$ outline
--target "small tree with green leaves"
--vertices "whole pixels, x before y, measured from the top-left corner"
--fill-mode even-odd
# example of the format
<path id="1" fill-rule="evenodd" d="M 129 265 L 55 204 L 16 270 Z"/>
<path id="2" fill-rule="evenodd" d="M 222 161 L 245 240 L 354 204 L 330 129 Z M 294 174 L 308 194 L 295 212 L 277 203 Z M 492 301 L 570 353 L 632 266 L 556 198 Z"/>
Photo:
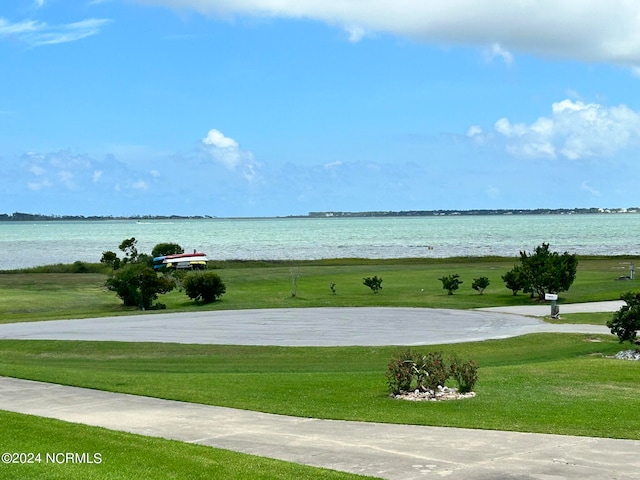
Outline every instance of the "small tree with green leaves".
<path id="1" fill-rule="evenodd" d="M 381 284 L 383 280 L 383 279 L 376 276 L 372 277 L 369 277 L 363 278 L 363 284 L 368 287 L 372 290 L 374 294 L 377 294 L 382 288 Z"/>
<path id="2" fill-rule="evenodd" d="M 517 295 L 518 291 L 525 289 L 526 285 L 526 280 L 523 274 L 522 266 L 515 265 L 513 269 L 504 274 L 501 278 L 505 282 L 505 286 L 512 291 L 514 296 Z"/>
<path id="3" fill-rule="evenodd" d="M 180 245 L 176 243 L 159 243 L 152 249 L 151 256 L 155 258 L 156 257 L 164 256 L 169 255 L 180 254 L 184 253 L 184 249 Z"/>
<path id="4" fill-rule="evenodd" d="M 142 264 L 129 264 L 117 270 L 113 276 L 106 281 L 106 287 L 110 290 L 116 292 L 116 295 L 122 299 L 125 306 L 137 306 L 143 310 L 154 308 L 163 308 L 161 304 L 154 305 L 155 300 L 157 300 L 159 294 L 163 294 L 171 291 L 174 287 L 174 283 L 169 279 L 159 275 L 151 268 Z"/>
<path id="5" fill-rule="evenodd" d="M 111 268 L 112 272 L 116 270 L 120 267 L 120 260 L 115 252 L 111 251 L 105 251 L 102 255 L 100 262 Z"/>
<path id="6" fill-rule="evenodd" d="M 122 261 L 123 264 L 130 263 L 134 263 L 138 261 L 137 241 L 134 236 L 133 238 L 123 240 L 121 244 L 119 245 L 119 249 L 125 253 L 125 257 Z"/>
<path id="7" fill-rule="evenodd" d="M 540 300 L 544 299 L 546 293 L 558 294 L 569 289 L 575 278 L 577 269 L 578 262 L 576 254 L 569 254 L 567 251 L 560 255 L 558 252 L 550 251 L 548 243 L 543 243 L 536 247 L 533 253 L 528 253 L 524 251 L 520 251 L 521 268 L 521 272 L 524 279 L 524 291 L 530 293 L 532 298 L 536 295 Z"/>
<path id="8" fill-rule="evenodd" d="M 226 291 L 226 287 L 219 275 L 211 271 L 206 271 L 200 272 L 189 272 L 182 281 L 185 292 L 191 299 L 204 303 L 210 303 L 219 299 Z"/>
<path id="9" fill-rule="evenodd" d="M 483 277 L 485 276 L 474 279 L 473 278 L 472 288 L 477 291 L 478 291 L 480 295 L 482 295 L 485 289 L 489 286 L 490 282 L 489 277 Z"/>
<path id="10" fill-rule="evenodd" d="M 439 279 L 443 285 L 443 289 L 447 290 L 448 295 L 452 295 L 455 290 L 459 289 L 459 286 L 464 282 L 459 279 L 459 274 L 452 274 L 454 275 L 444 276 Z"/>
<path id="11" fill-rule="evenodd" d="M 612 319 L 607 322 L 607 327 L 609 327 L 612 334 L 618 336 L 620 344 L 626 341 L 635 342 L 637 333 L 640 329 L 640 292 L 626 292 L 621 295 L 621 299 L 625 301 L 626 304 L 622 306 L 619 310 L 615 312 Z"/>

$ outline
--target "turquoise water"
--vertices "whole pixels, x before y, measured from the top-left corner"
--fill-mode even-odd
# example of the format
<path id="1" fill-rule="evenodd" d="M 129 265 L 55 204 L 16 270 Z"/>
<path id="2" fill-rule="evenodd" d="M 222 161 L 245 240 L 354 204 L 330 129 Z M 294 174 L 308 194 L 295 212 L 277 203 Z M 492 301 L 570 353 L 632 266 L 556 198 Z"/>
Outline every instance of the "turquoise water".
<path id="1" fill-rule="evenodd" d="M 516 256 L 520 250 L 531 250 L 542 242 L 548 242 L 556 250 L 588 255 L 640 255 L 640 214 L 596 214 L 590 215 L 531 215 L 350 218 L 208 219 L 198 220 L 154 221 L 0 222 L 0 269 L 9 269 L 56 263 L 68 263 L 78 260 L 97 263 L 106 249 L 118 252 L 118 246 L 125 238 L 136 237 L 140 252 L 149 252 L 158 242 L 178 242 L 186 251 L 195 250 L 206 252 L 211 259 L 310 259 L 344 257 L 390 258 L 408 257 L 497 256 Z"/>

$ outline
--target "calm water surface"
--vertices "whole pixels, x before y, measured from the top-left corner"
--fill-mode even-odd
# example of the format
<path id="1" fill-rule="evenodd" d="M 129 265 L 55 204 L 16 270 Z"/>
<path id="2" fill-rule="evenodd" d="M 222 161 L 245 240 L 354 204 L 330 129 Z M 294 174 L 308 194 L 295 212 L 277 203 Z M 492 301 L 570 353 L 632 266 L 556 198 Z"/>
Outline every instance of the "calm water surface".
<path id="1" fill-rule="evenodd" d="M 206 252 L 211 259 L 311 259 L 345 257 L 389 258 L 416 257 L 484 256 L 489 255 L 515 257 L 520 250 L 531 250 L 542 242 L 548 242 L 556 250 L 588 255 L 640 255 L 640 214 L 601 214 L 597 215 L 524 215 L 369 218 L 339 218 L 217 219 L 137 222 L 132 220 L 64 222 L 0 222 L 0 269 L 10 269 L 57 263 L 70 263 L 74 261 L 98 262 L 104 251 L 111 250 L 119 253 L 118 246 L 125 238 L 136 237 L 139 251 L 148 253 L 157 244 L 163 242 L 178 242 L 186 251 L 195 250 Z"/>

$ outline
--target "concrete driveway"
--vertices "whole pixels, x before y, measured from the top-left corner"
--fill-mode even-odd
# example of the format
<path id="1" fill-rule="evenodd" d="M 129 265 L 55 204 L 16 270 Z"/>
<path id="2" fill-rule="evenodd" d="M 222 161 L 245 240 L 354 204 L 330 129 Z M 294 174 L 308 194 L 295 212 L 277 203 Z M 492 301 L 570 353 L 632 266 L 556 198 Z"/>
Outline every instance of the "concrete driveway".
<path id="1" fill-rule="evenodd" d="M 154 313 L 139 315 L 86 319 L 0 324 L 0 339 L 32 339 L 194 343 L 293 346 L 331 346 L 420 345 L 454 343 L 512 337 L 535 332 L 566 332 L 608 334 L 610 330 L 603 326 L 548 324 L 537 318 L 498 311 L 453 310 L 421 308 L 359 308 L 314 308 L 213 311 L 162 314 Z"/>

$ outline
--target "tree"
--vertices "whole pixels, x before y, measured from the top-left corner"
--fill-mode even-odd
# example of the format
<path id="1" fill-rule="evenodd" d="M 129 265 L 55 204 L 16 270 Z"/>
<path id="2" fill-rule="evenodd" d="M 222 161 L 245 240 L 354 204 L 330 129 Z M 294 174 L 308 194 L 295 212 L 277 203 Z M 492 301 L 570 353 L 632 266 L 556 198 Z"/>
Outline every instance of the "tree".
<path id="1" fill-rule="evenodd" d="M 191 272 L 186 275 L 183 280 L 183 285 L 185 289 L 185 293 L 192 299 L 204 303 L 208 303 L 218 300 L 226 291 L 226 287 L 219 275 L 209 270 L 204 272 Z"/>
<path id="2" fill-rule="evenodd" d="M 575 279 L 578 262 L 576 255 L 565 252 L 561 255 L 557 252 L 550 252 L 548 243 L 543 243 L 537 246 L 532 254 L 522 251 L 520 252 L 521 268 L 521 276 L 524 285 L 523 290 L 531 294 L 532 299 L 536 294 L 539 299 L 544 299 L 546 293 L 552 293 L 556 294 L 568 290 Z"/>
<path id="3" fill-rule="evenodd" d="M 139 264 L 129 264 L 115 272 L 113 276 L 106 281 L 106 285 L 109 290 L 116 292 L 116 295 L 122 299 L 125 306 L 137 306 L 143 310 L 154 308 L 153 302 L 157 299 L 159 294 L 163 294 L 171 291 L 174 287 L 174 283 L 169 279 L 159 275 L 151 268 L 145 265 Z"/>
<path id="4" fill-rule="evenodd" d="M 117 256 L 115 252 L 111 251 L 105 251 L 102 255 L 100 262 L 110 267 L 114 271 L 118 269 L 120 265 L 120 260 Z"/>
<path id="5" fill-rule="evenodd" d="M 626 305 L 623 305 L 619 310 L 615 312 L 612 319 L 607 322 L 607 327 L 609 327 L 612 334 L 618 336 L 620 344 L 626 341 L 635 342 L 637 333 L 640 328 L 640 293 L 636 292 L 627 292 L 620 295 L 621 299 L 625 301 Z"/>
<path id="6" fill-rule="evenodd" d="M 514 297 L 518 291 L 524 289 L 526 285 L 521 266 L 516 265 L 514 268 L 501 277 L 505 284 L 508 289 L 512 290 Z"/>
<path id="7" fill-rule="evenodd" d="M 180 245 L 176 243 L 160 243 L 155 246 L 152 250 L 151 254 L 152 258 L 169 255 L 180 254 L 184 253 L 184 249 Z"/>
<path id="8" fill-rule="evenodd" d="M 475 279 L 473 279 L 472 288 L 477 291 L 478 291 L 480 295 L 482 295 L 485 289 L 489 286 L 490 282 L 488 278 L 483 276 Z"/>
<path id="9" fill-rule="evenodd" d="M 458 289 L 463 282 L 459 278 L 459 274 L 452 274 L 454 275 L 444 276 L 439 279 L 443 285 L 443 289 L 447 290 L 449 295 L 453 295 L 453 292 Z"/>
<path id="10" fill-rule="evenodd" d="M 125 240 L 119 245 L 119 249 L 125 253 L 125 257 L 122 261 L 122 263 L 135 263 L 138 259 L 138 253 L 136 245 L 138 241 L 134 237 Z"/>
<path id="11" fill-rule="evenodd" d="M 377 294 L 382 288 L 381 284 L 383 280 L 383 279 L 376 276 L 372 277 L 369 277 L 363 278 L 363 284 L 368 287 L 372 290 L 374 294 Z"/>

